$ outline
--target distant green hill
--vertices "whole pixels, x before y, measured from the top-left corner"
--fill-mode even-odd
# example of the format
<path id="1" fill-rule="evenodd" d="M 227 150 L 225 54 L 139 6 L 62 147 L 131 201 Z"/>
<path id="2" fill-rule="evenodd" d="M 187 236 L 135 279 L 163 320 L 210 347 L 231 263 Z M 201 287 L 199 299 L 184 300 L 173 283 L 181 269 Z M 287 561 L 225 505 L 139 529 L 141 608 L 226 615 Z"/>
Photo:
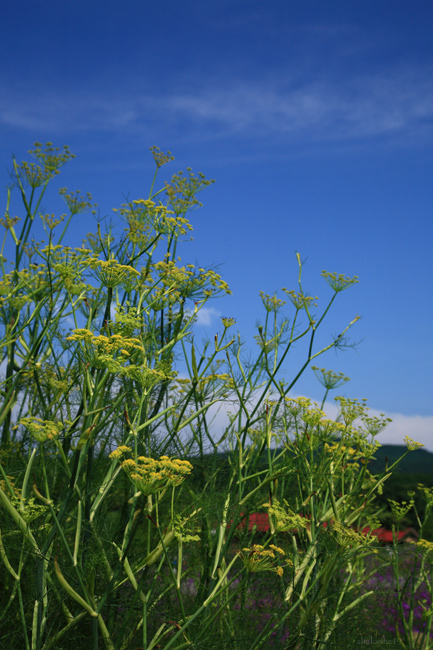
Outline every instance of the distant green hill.
<path id="1" fill-rule="evenodd" d="M 393 469 L 393 474 L 410 474 L 428 476 L 432 476 L 432 485 L 433 483 L 433 453 L 422 449 L 418 449 L 407 454 L 405 458 Z M 378 449 L 373 456 L 375 460 L 371 460 L 368 465 L 369 471 L 373 474 L 379 474 L 385 470 L 386 462 L 388 463 L 388 468 L 404 454 L 407 450 L 406 445 L 395 445 L 385 444 Z M 221 452 L 217 454 L 217 464 L 228 464 L 229 452 Z M 259 461 L 258 467 L 261 469 L 265 468 L 267 464 L 267 454 L 265 451 Z M 205 465 L 209 463 L 211 456 L 206 456 Z M 194 463 L 197 467 L 197 459 L 192 459 Z"/>
<path id="2" fill-rule="evenodd" d="M 419 449 L 409 453 L 393 471 L 399 473 L 433 474 L 433 453 L 423 449 Z M 374 454 L 375 460 L 370 461 L 368 468 L 372 474 L 379 473 L 385 469 L 386 458 L 387 458 L 389 467 L 404 454 L 407 449 L 405 445 L 388 445 L 381 446 Z"/>
<path id="3" fill-rule="evenodd" d="M 402 460 L 382 486 L 382 494 L 376 493 L 376 503 L 379 509 L 385 509 L 380 516 L 381 523 L 389 529 L 394 521 L 387 499 L 392 499 L 398 502 L 409 501 L 409 492 L 413 490 L 416 509 L 423 522 L 426 504 L 424 496 L 417 489 L 419 484 L 433 488 L 433 453 L 422 449 L 411 452 Z M 373 474 L 380 474 L 385 470 L 386 458 L 388 462 L 388 468 L 407 451 L 406 445 L 383 445 L 374 454 L 375 460 L 371 460 L 368 465 L 369 471 Z M 192 459 L 195 473 L 195 480 L 199 483 L 204 481 L 204 474 L 215 471 L 212 467 L 210 455 L 205 458 L 203 463 L 199 464 L 196 459 Z M 220 469 L 219 480 L 222 486 L 228 479 L 229 471 L 228 453 L 218 453 L 215 465 Z M 419 526 L 415 511 L 411 509 L 401 522 L 401 528 L 412 527 L 419 532 Z M 423 538 L 433 542 L 433 514 L 428 520 L 423 530 Z M 265 469 L 267 465 L 267 454 L 264 453 L 258 463 L 256 470 Z"/>

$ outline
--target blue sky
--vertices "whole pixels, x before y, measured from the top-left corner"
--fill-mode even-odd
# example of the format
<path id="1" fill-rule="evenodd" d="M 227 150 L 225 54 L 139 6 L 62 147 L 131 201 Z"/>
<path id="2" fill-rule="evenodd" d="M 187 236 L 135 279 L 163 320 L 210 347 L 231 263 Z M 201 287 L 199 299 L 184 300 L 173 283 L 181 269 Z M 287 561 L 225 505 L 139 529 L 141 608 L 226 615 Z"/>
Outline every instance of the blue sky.
<path id="1" fill-rule="evenodd" d="M 265 318 L 258 291 L 271 294 L 283 287 L 296 289 L 297 273 L 296 250 L 305 259 L 304 288 L 325 304 L 332 292 L 320 276 L 321 269 L 359 276 L 359 284 L 342 294 L 323 327 L 322 341 L 327 344 L 357 313 L 362 317 L 351 332 L 358 349 L 324 355 L 316 365 L 344 373 L 352 379 L 339 392 L 349 397 L 367 398 L 371 408 L 389 415 L 395 421 L 378 439 L 384 443 L 401 443 L 406 434 L 433 449 L 432 276 L 433 210 L 433 4 L 429 1 L 364 0 L 360 2 L 311 0 L 200 0 L 56 2 L 49 0 L 38 3 L 6 3 L 1 12 L 0 183 L 6 188 L 12 152 L 22 161 L 35 141 L 67 144 L 77 157 L 65 167 L 57 185 L 92 193 L 103 217 L 129 198 L 146 198 L 154 168 L 149 146 L 172 151 L 176 160 L 162 169 L 160 182 L 188 166 L 217 181 L 200 196 L 205 206 L 191 215 L 196 238 L 183 249 L 183 261 L 218 266 L 234 295 L 211 303 L 197 328 L 198 341 L 220 328 L 219 316 L 233 316 L 246 342 L 253 348 L 256 321 Z M 88 213 L 76 218 L 69 242 L 75 246 L 96 224 Z M 309 370 L 295 391 L 321 401 L 321 388 Z M 53 190 L 45 206 L 47 212 L 63 213 L 64 205 Z M 287 380 L 297 371 L 303 353 L 297 350 L 284 369 Z"/>

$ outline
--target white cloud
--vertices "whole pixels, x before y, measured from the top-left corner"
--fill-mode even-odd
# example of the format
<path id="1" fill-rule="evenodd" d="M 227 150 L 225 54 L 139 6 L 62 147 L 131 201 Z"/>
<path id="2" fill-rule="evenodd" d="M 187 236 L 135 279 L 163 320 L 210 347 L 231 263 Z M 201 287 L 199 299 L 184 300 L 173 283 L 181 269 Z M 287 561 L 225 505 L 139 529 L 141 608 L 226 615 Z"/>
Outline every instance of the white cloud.
<path id="1" fill-rule="evenodd" d="M 426 450 L 433 452 L 433 415 L 429 416 L 415 415 L 405 415 L 400 413 L 390 412 L 385 412 L 374 409 L 370 409 L 368 414 L 372 417 L 377 417 L 383 413 L 392 420 L 385 429 L 384 431 L 378 434 L 377 439 L 381 444 L 404 445 L 404 439 L 407 435 L 412 439 L 425 445 Z M 328 416 L 334 420 L 338 414 L 338 409 L 335 403 L 330 402 L 326 402 L 324 409 Z"/>
<path id="2" fill-rule="evenodd" d="M 175 90 L 167 94 L 143 92 L 136 88 L 134 94 L 125 89 L 113 96 L 110 90 L 99 88 L 88 91 L 84 88 L 77 88 L 63 92 L 49 89 L 30 91 L 21 95 L 11 90 L 6 100 L 0 101 L 0 123 L 9 128 L 30 129 L 46 132 L 79 132 L 100 131 L 145 134 L 163 129 L 172 139 L 188 124 L 188 138 L 203 139 L 239 136 L 244 137 L 282 138 L 290 142 L 302 138 L 303 142 L 346 141 L 391 135 L 408 137 L 420 142 L 428 135 L 432 135 L 433 101 L 433 86 L 431 70 L 418 71 L 407 69 L 384 74 L 346 78 L 335 81 L 330 78 L 324 80 L 292 81 L 288 75 L 275 76 L 272 80 L 262 79 L 247 81 L 234 78 L 222 81 L 212 80 L 212 84 L 201 81 L 191 92 Z"/>
<path id="3" fill-rule="evenodd" d="M 404 444 L 404 438 L 406 435 L 416 441 L 424 444 L 427 451 L 433 452 L 433 416 L 419 416 L 421 415 L 408 416 L 397 413 L 389 413 L 388 415 L 393 421 L 378 438 L 382 444 Z"/>
<path id="4" fill-rule="evenodd" d="M 220 312 L 214 308 L 202 307 L 198 312 L 196 318 L 196 325 L 201 326 L 208 326 L 212 325 L 215 320 L 221 316 Z"/>
<path id="5" fill-rule="evenodd" d="M 433 416 L 426 416 L 416 415 L 410 416 L 397 413 L 385 413 L 386 417 L 392 418 L 392 422 L 376 437 L 381 444 L 404 445 L 404 437 L 408 435 L 411 439 L 424 444 L 427 451 L 433 452 Z M 213 417 L 213 421 L 211 429 L 214 433 L 217 441 L 223 433 L 225 429 L 229 424 L 228 411 L 237 412 L 236 405 L 231 405 L 227 402 L 223 402 L 210 407 L 208 414 L 209 420 Z M 338 409 L 335 403 L 331 402 L 325 402 L 324 410 L 330 419 L 335 419 L 338 414 Z M 381 412 L 374 409 L 369 409 L 369 416 L 379 416 Z"/>
<path id="6" fill-rule="evenodd" d="M 391 412 L 385 412 L 374 409 L 370 409 L 368 413 L 370 417 L 377 417 L 384 413 L 384 415 L 392 420 L 382 432 L 378 434 L 377 439 L 381 444 L 404 445 L 404 439 L 406 435 L 414 440 L 423 443 L 428 451 L 433 451 L 433 416 L 407 415 Z M 331 419 L 335 419 L 338 414 L 338 406 L 333 402 L 325 402 L 324 410 Z"/>
<path id="7" fill-rule="evenodd" d="M 301 137 L 307 141 L 326 140 L 342 140 L 398 133 L 410 128 L 427 128 L 426 121 L 433 116 L 433 85 L 429 78 L 408 72 L 396 75 L 347 79 L 342 83 L 312 81 L 295 87 L 277 80 L 273 82 L 235 83 L 230 86 L 204 90 L 198 93 L 173 96 L 170 100 L 172 106 L 179 112 L 209 124 L 213 123 L 238 134 L 249 133 L 266 136 L 273 133 L 290 139 Z"/>

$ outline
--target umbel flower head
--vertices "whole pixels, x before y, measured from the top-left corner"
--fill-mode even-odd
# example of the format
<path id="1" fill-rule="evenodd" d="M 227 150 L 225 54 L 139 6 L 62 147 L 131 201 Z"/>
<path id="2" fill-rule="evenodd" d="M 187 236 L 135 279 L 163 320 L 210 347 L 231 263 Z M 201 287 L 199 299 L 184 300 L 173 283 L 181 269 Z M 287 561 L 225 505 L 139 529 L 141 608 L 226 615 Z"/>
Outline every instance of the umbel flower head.
<path id="1" fill-rule="evenodd" d="M 128 265 L 123 265 L 113 259 L 107 260 L 96 260 L 92 259 L 89 263 L 89 267 L 94 270 L 100 282 L 108 288 L 113 288 L 121 284 L 133 281 L 140 273 L 132 267 Z"/>
<path id="2" fill-rule="evenodd" d="M 405 436 L 404 441 L 409 451 L 414 451 L 419 449 L 425 445 L 423 444 L 415 441 L 408 436 Z"/>
<path id="3" fill-rule="evenodd" d="M 425 551 L 431 555 L 433 554 L 433 544 L 432 542 L 425 539 L 421 538 L 416 543 L 417 546 Z"/>
<path id="4" fill-rule="evenodd" d="M 261 505 L 268 510 L 268 515 L 274 516 L 275 524 L 275 529 L 280 532 L 285 531 L 291 532 L 295 530 L 303 529 L 307 527 L 306 521 L 299 515 L 292 511 L 287 501 L 284 499 L 285 507 L 281 506 L 278 500 L 274 497 L 272 505 L 268 502 Z"/>
<path id="5" fill-rule="evenodd" d="M 332 528 L 330 528 L 330 532 L 334 533 L 336 539 L 339 545 L 345 548 L 353 548 L 357 549 L 375 544 L 375 540 L 374 536 L 368 537 L 361 533 L 356 531 L 349 527 L 343 525 L 339 522 L 333 522 Z"/>
<path id="6" fill-rule="evenodd" d="M 350 379 L 340 372 L 335 372 L 314 366 L 310 367 L 314 372 L 317 378 L 322 385 L 328 390 L 332 390 L 337 388 L 341 386 Z"/>
<path id="7" fill-rule="evenodd" d="M 171 152 L 167 150 L 167 153 L 162 152 L 157 146 L 151 146 L 150 149 L 158 169 L 159 168 L 170 161 L 172 161 L 175 159 Z"/>
<path id="8" fill-rule="evenodd" d="M 346 289 L 359 281 L 358 276 L 349 277 L 342 274 L 338 274 L 330 272 L 324 270 L 321 274 L 322 276 L 330 286 L 336 293 L 340 292 Z"/>
<path id="9" fill-rule="evenodd" d="M 160 461 L 142 456 L 138 457 L 136 461 L 130 458 L 122 459 L 133 450 L 129 447 L 122 445 L 110 454 L 110 459 L 120 460 L 122 467 L 129 477 L 132 482 L 143 495 L 148 496 L 155 493 L 170 487 L 179 486 L 190 473 L 192 469 L 192 465 L 187 461 L 176 459 L 171 459 L 167 456 L 161 456 L 159 460 Z"/>
<path id="10" fill-rule="evenodd" d="M 56 440 L 60 434 L 65 425 L 64 423 L 44 420 L 33 416 L 21 418 L 20 420 L 15 428 L 17 428 L 20 423 L 25 426 L 32 436 L 39 442 L 43 443 L 49 440 Z M 66 424 L 71 424 L 71 421 L 66 421 Z"/>
<path id="11" fill-rule="evenodd" d="M 283 576 L 283 566 L 279 566 L 276 561 L 280 557 L 284 556 L 285 554 L 284 550 L 272 544 L 266 549 L 261 545 L 253 545 L 252 548 L 245 548 L 236 552 L 249 572 L 254 573 L 265 571 L 271 571 L 276 572 L 279 576 Z M 286 560 L 286 566 L 292 566 L 291 560 Z"/>
<path id="12" fill-rule="evenodd" d="M 132 378 L 141 384 L 144 389 L 149 390 L 155 385 L 165 380 L 171 379 L 176 376 L 176 372 L 171 370 L 169 363 L 157 362 L 154 367 L 149 367 L 146 362 L 144 347 L 139 339 L 127 337 L 120 334 L 114 334 L 107 336 L 101 334 L 97 336 L 87 329 L 76 329 L 66 340 L 82 342 L 84 345 L 83 356 L 86 362 L 97 368 L 106 368 L 108 372 L 121 374 Z M 124 323 L 118 328 L 126 330 L 134 324 L 134 319 L 129 319 L 125 316 Z M 129 362 L 137 356 L 137 364 Z"/>

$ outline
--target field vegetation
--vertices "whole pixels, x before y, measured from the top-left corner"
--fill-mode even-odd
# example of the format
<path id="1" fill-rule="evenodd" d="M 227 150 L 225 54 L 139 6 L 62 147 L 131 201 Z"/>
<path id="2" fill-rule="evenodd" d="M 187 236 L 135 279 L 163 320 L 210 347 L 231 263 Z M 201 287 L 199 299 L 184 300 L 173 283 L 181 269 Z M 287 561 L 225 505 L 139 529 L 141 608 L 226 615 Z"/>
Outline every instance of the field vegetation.
<path id="1" fill-rule="evenodd" d="M 142 650 L 297 648 L 322 650 L 385 641 L 404 648 L 431 648 L 431 513 L 433 489 L 425 484 L 397 499 L 381 501 L 396 464 L 390 463 L 373 473 L 369 468 L 380 445 L 375 439 L 388 420 L 370 415 L 365 401 L 337 397 L 340 416 L 331 421 L 322 410 L 325 399 L 347 381 L 343 374 L 320 368 L 319 357 L 330 349 L 345 348 L 356 315 L 326 347 L 316 349 L 316 334 L 333 305 L 358 279 L 324 270 L 322 280 L 330 299 L 325 305 L 303 291 L 301 256 L 295 289 L 283 289 L 281 296 L 262 293 L 264 321 L 257 328 L 255 355 L 246 351 L 232 317 L 223 318 L 214 339 L 198 346 L 193 330 L 198 313 L 209 301 L 231 289 L 215 270 L 183 262 L 179 256 L 192 231 L 188 213 L 200 206 L 198 195 L 210 182 L 201 174 L 177 173 L 159 189 L 155 189 L 158 170 L 173 157 L 152 147 L 156 168 L 148 197 L 128 201 L 117 210 L 125 231 L 118 242 L 110 229 L 89 234 L 78 249 L 65 245 L 67 230 L 79 212 L 95 209 L 90 196 L 60 188 L 69 213 L 58 217 L 40 212 L 46 190 L 72 156 L 69 149 L 37 144 L 31 152 L 34 163 L 13 161 L 4 217 L 0 291 L 1 406 L 0 485 L 0 648 L 25 650 Z M 375 537 L 361 530 L 378 527 L 385 512 L 394 531 L 406 525 L 409 511 L 414 513 L 420 541 L 407 547 L 380 548 Z M 293 395 L 297 381 L 312 365 L 325 392 L 322 405 Z M 293 346 L 305 347 L 305 361 L 288 382 L 282 376 Z M 265 535 L 245 524 L 254 513 L 267 513 L 270 527 Z M 42 219 L 49 242 L 42 246 L 30 238 L 35 219 Z M 219 432 L 211 422 L 218 405 L 228 411 L 227 425 Z M 404 456 L 421 446 L 407 437 Z M 5 259 L 6 243 L 13 259 Z"/>

